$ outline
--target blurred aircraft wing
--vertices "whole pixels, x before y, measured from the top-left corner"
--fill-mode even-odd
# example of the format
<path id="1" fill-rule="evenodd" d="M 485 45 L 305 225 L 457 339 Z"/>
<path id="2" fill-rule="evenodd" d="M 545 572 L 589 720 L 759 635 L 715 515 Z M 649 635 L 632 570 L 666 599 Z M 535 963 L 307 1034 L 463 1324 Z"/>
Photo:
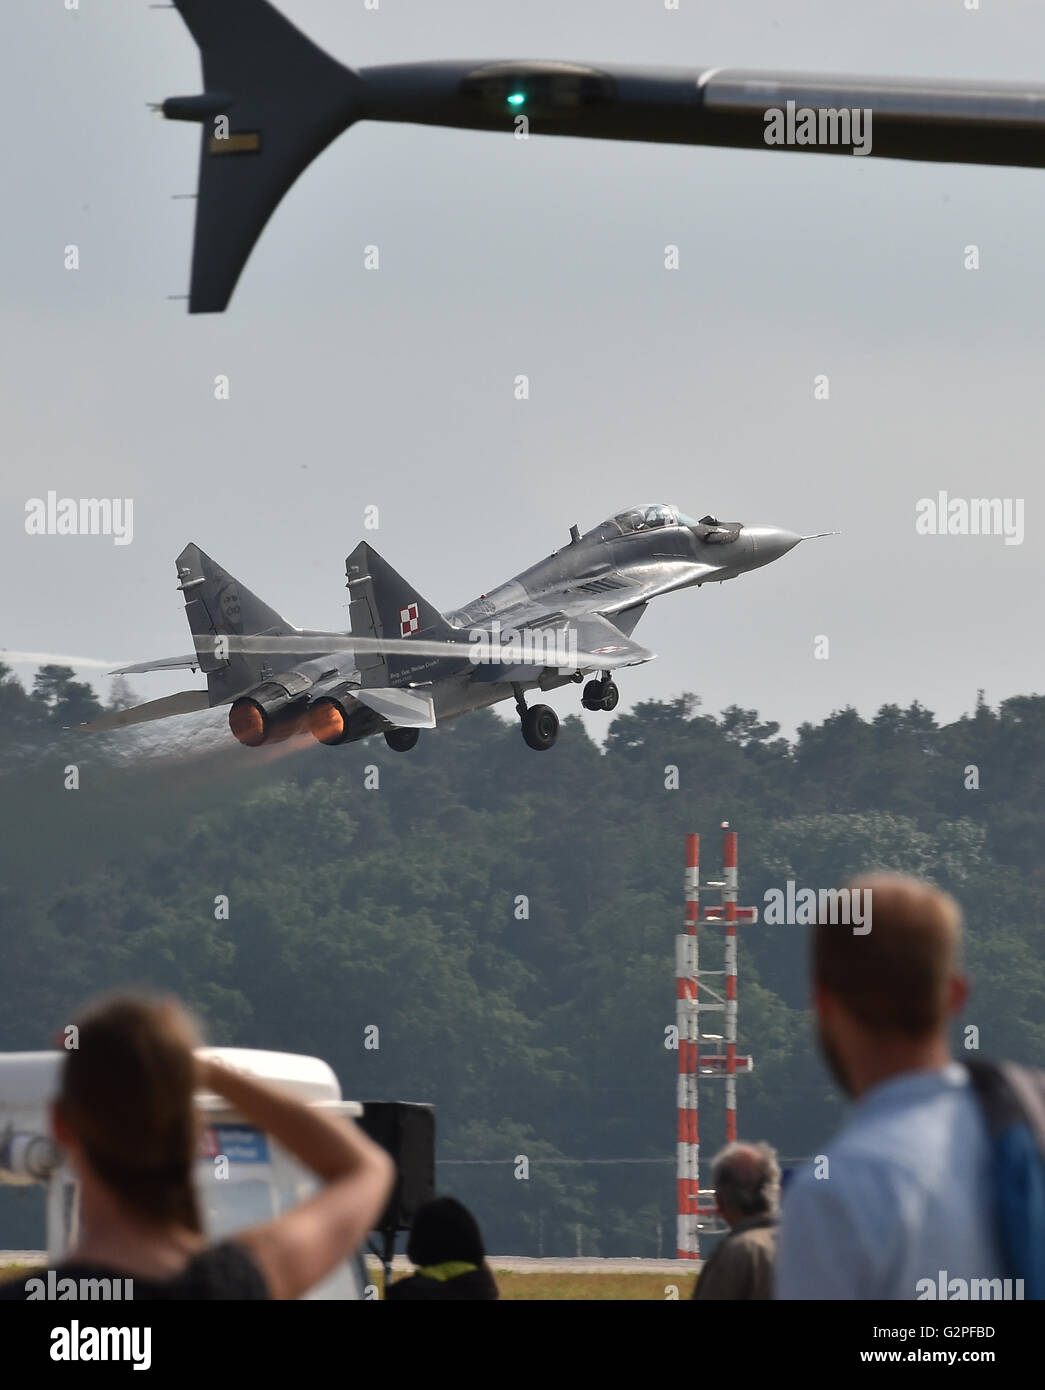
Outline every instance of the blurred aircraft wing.
<path id="1" fill-rule="evenodd" d="M 88 722 L 75 726 L 80 732 L 102 732 L 179 715 L 201 711 L 211 708 L 207 691 L 193 690 L 176 693 L 129 709 L 109 711 Z"/>
<path id="2" fill-rule="evenodd" d="M 200 657 L 195 653 L 159 659 L 135 664 L 116 669 L 108 674 L 115 675 L 135 674 L 159 670 L 180 669 L 198 669 L 200 664 Z"/>

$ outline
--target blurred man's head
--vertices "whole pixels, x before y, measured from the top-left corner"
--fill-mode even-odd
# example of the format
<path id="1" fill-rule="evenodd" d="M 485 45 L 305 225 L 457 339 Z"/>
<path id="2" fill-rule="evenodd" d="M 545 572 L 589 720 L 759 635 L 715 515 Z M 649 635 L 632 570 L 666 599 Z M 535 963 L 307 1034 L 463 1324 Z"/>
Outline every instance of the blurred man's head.
<path id="1" fill-rule="evenodd" d="M 901 1072 L 942 1065 L 948 1060 L 947 1023 L 967 997 L 967 985 L 960 968 L 961 914 L 956 901 L 938 889 L 912 878 L 881 874 L 854 879 L 847 887 L 870 895 L 872 931 L 862 936 L 839 924 L 822 923 L 813 928 L 812 953 L 813 992 L 821 1050 L 838 1081 L 854 1097 L 880 1081 Z"/>
<path id="2" fill-rule="evenodd" d="M 712 1181 L 719 1211 L 731 1227 L 749 1218 L 775 1215 L 779 1204 L 780 1171 L 774 1150 L 766 1144 L 730 1143 L 717 1154 L 712 1162 Z"/>

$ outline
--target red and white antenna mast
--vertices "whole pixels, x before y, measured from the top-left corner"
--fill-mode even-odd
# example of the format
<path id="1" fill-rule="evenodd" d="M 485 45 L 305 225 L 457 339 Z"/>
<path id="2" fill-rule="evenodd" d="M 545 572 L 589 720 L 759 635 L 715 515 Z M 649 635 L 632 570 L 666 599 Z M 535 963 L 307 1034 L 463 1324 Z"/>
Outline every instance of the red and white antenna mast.
<path id="1" fill-rule="evenodd" d="M 758 922 L 758 908 L 738 906 L 738 835 L 723 821 L 723 879 L 706 881 L 704 887 L 720 891 L 721 905 L 705 908 L 703 922 L 724 925 L 723 970 L 701 970 L 699 960 L 699 835 L 686 835 L 685 902 L 684 932 L 676 937 L 676 1023 L 678 1035 L 677 1137 L 677 1258 L 699 1260 L 699 1232 L 722 1229 L 712 1190 L 701 1190 L 699 1183 L 699 1079 L 725 1079 L 725 1141 L 736 1141 L 736 1075 L 754 1069 L 751 1055 L 737 1055 L 737 925 Z M 703 1031 L 703 1015 L 721 1012 L 725 1035 Z M 717 988 L 708 981 L 716 977 L 723 982 Z M 717 1049 L 724 1042 L 724 1052 Z"/>

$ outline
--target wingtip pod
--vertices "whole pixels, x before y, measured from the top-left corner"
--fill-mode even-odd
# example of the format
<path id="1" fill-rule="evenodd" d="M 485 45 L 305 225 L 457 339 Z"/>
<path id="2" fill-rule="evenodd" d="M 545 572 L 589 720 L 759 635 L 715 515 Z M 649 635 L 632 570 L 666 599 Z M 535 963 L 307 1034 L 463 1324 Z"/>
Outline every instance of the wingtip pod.
<path id="1" fill-rule="evenodd" d="M 267 221 L 296 178 L 328 144 L 362 114 L 364 84 L 356 73 L 327 55 L 265 0 L 175 0 L 175 5 L 200 48 L 205 91 L 197 96 L 168 98 L 160 107 L 167 118 L 200 122 L 202 130 L 196 223 L 188 312 L 221 312 L 226 308 L 242 270 Z"/>

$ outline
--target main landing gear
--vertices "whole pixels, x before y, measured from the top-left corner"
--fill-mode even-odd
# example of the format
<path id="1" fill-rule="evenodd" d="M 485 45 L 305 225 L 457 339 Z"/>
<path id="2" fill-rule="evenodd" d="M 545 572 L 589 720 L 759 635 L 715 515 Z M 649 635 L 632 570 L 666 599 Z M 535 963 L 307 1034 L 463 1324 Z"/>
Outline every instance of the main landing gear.
<path id="1" fill-rule="evenodd" d="M 516 701 L 516 708 L 521 718 L 521 729 L 524 740 L 529 747 L 537 751 L 544 751 L 552 747 L 557 739 L 559 731 L 559 720 L 554 710 L 546 705 L 536 705 L 527 709 L 522 689 L 519 685 L 513 685 Z"/>
<path id="2" fill-rule="evenodd" d="M 385 742 L 392 751 L 401 752 L 407 752 L 414 748 L 419 740 L 420 730 L 416 728 L 404 728 L 398 727 L 384 731 Z"/>
<path id="3" fill-rule="evenodd" d="M 582 706 L 586 709 L 592 711 L 601 710 L 607 712 L 611 711 L 617 706 L 619 699 L 619 692 L 615 683 L 609 677 L 599 680 L 591 680 L 584 687 L 582 694 Z"/>

